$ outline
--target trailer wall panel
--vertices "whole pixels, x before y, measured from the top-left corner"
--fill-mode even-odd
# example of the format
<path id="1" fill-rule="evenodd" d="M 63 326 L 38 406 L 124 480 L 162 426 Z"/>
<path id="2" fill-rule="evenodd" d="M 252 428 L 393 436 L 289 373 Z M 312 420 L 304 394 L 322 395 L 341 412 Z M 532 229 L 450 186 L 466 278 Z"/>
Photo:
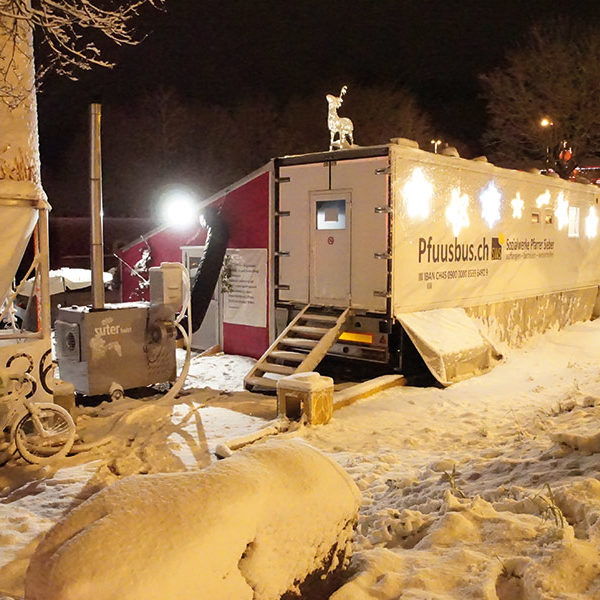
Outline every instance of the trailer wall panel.
<path id="1" fill-rule="evenodd" d="M 278 297 L 282 300 L 307 304 L 309 300 L 309 286 L 308 267 L 310 260 L 310 192 L 329 190 L 329 169 L 321 163 L 312 164 L 281 167 L 279 175 L 281 179 L 289 178 L 288 182 L 280 183 L 279 196 L 279 211 L 291 214 L 279 218 L 279 250 L 288 254 L 279 258 L 279 284 L 290 287 L 288 289 L 280 289 Z"/>
<path id="2" fill-rule="evenodd" d="M 486 163 L 433 154 L 409 148 L 391 146 L 392 190 L 395 216 L 393 247 L 393 309 L 395 314 L 444 307 L 471 307 L 596 286 L 600 280 L 600 238 L 586 236 L 586 223 L 598 214 L 600 191 L 596 186 L 579 184 L 544 176 L 498 168 Z M 578 213 L 569 226 L 567 202 Z M 429 204 L 429 215 L 419 211 Z M 522 201 L 522 211 L 516 209 Z M 463 227 L 457 227 L 459 217 Z"/>
<path id="3" fill-rule="evenodd" d="M 352 190 L 351 263 L 351 307 L 377 312 L 386 312 L 387 277 L 387 261 L 385 257 L 388 253 L 388 214 L 384 212 L 376 212 L 376 208 L 385 208 L 388 204 L 388 177 L 385 173 L 388 165 L 388 156 L 340 161 L 332 169 L 333 188 Z"/>

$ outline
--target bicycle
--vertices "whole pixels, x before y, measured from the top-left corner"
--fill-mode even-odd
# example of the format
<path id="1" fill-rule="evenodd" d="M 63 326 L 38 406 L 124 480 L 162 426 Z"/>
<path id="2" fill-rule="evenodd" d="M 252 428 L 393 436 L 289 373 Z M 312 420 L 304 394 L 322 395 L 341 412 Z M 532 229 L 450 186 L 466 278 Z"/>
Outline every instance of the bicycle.
<path id="1" fill-rule="evenodd" d="M 14 373 L 4 369 L 0 371 L 0 435 L 8 429 L 9 441 L 8 450 L 12 454 L 16 448 L 23 459 L 32 464 L 47 464 L 68 454 L 74 443 L 76 430 L 75 423 L 66 409 L 52 403 L 36 402 L 28 398 L 35 382 L 28 373 Z"/>

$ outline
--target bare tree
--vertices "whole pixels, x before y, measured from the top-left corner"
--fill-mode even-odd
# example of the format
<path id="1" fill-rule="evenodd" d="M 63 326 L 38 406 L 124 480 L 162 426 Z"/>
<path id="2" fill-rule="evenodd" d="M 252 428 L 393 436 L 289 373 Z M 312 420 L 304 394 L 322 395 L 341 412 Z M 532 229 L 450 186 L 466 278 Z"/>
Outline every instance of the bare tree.
<path id="1" fill-rule="evenodd" d="M 146 6 L 161 7 L 164 0 L 0 0 L 0 127 L 2 134 L 0 141 L 0 198 L 15 196 L 15 182 L 22 184 L 23 192 L 41 199 L 46 196 L 41 187 L 36 105 L 33 34 L 36 30 L 47 46 L 49 61 L 44 70 L 53 69 L 73 77 L 77 70 L 88 69 L 95 65 L 109 67 L 113 65 L 101 57 L 98 45 L 103 38 L 118 44 L 133 44 L 139 41 L 131 26 L 131 21 Z"/>
<path id="2" fill-rule="evenodd" d="M 19 55 L 28 61 L 32 60 L 30 37 L 31 31 L 35 30 L 47 49 L 48 61 L 40 70 L 39 75 L 51 69 L 75 79 L 77 71 L 89 69 L 94 66 L 109 67 L 114 65 L 102 57 L 99 46 L 103 38 L 120 45 L 137 43 L 142 40 L 137 37 L 132 27 L 132 21 L 146 7 L 161 8 L 164 0 L 0 0 L 0 97 L 12 107 L 23 101 L 31 91 L 18 84 L 20 65 Z"/>
<path id="3" fill-rule="evenodd" d="M 547 151 L 566 139 L 582 162 L 600 154 L 600 33 L 596 30 L 563 22 L 554 22 L 532 28 L 525 44 L 507 54 L 505 66 L 482 77 L 490 120 L 484 141 L 492 158 L 501 164 L 517 167 L 524 166 L 528 163 L 543 164 Z M 540 126 L 544 116 L 548 120 L 545 127 Z"/>

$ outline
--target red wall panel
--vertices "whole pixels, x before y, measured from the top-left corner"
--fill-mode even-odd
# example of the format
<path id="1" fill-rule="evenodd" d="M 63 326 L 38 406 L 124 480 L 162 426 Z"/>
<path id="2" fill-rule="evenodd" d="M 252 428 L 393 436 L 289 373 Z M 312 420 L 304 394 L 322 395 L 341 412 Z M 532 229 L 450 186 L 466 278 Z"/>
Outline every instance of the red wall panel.
<path id="1" fill-rule="evenodd" d="M 270 173 L 266 171 L 212 202 L 212 206 L 218 206 L 229 228 L 229 248 L 269 248 L 269 207 Z M 158 266 L 162 262 L 181 262 L 181 246 L 204 245 L 207 232 L 198 224 L 186 229 L 165 228 L 148 235 L 142 240 L 121 253 L 121 258 L 129 265 L 133 267 L 141 257 L 143 250 L 149 246 L 151 251 L 151 260 L 148 266 Z M 223 330 L 223 350 L 228 353 L 259 357 L 269 345 L 269 335 L 268 328 L 260 328 L 234 324 L 224 323 Z M 139 279 L 126 267 L 122 265 L 122 297 L 124 301 L 148 300 L 148 290 L 139 288 Z M 148 273 L 142 273 L 146 278 Z"/>

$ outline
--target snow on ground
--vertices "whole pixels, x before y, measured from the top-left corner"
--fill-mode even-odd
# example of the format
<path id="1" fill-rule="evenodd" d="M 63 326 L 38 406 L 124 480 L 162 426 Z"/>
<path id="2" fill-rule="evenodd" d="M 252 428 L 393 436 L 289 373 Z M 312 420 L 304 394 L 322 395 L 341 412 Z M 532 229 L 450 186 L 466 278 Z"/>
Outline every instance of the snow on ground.
<path id="1" fill-rule="evenodd" d="M 329 425 L 301 428 L 290 435 L 300 436 L 332 457 L 350 474 L 363 494 L 354 546 L 353 578 L 331 596 L 332 600 L 453 599 L 600 599 L 600 419 L 600 320 L 543 335 L 514 351 L 490 373 L 446 388 L 392 388 L 337 411 Z M 261 398 L 253 417 L 225 407 L 249 410 L 249 395 L 239 390 L 249 362 L 236 356 L 195 357 L 190 381 L 198 389 L 174 401 L 125 399 L 121 402 L 83 409 L 78 421 L 79 434 L 89 450 L 63 460 L 58 466 L 39 468 L 13 459 L 0 468 L 0 597 L 21 598 L 24 573 L 30 557 L 45 530 L 88 496 L 128 474 L 184 471 L 202 468 L 215 458 L 211 454 L 218 443 L 262 428 L 276 401 Z"/>

